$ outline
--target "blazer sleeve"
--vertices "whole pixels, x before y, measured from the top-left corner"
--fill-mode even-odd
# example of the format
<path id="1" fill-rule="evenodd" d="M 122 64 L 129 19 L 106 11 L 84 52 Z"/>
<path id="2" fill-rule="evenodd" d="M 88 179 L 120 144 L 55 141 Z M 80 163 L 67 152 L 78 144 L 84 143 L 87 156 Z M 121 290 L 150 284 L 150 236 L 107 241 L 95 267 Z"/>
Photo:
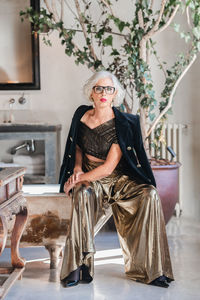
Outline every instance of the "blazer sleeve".
<path id="1" fill-rule="evenodd" d="M 156 188 L 156 183 L 151 167 L 144 148 L 142 136 L 140 124 L 140 120 L 139 115 L 137 115 L 136 130 L 136 142 L 135 147 L 138 158 L 142 168 L 144 171 L 146 175 L 151 181 L 152 185 L 154 185 Z"/>
<path id="2" fill-rule="evenodd" d="M 69 160 L 68 153 L 72 142 L 71 139 L 72 135 L 74 138 L 74 131 L 77 121 L 77 114 L 78 114 L 81 107 L 78 107 L 73 116 L 70 127 L 68 135 L 66 142 L 65 149 L 63 157 L 62 166 L 61 164 L 59 179 L 59 184 L 63 185 L 63 179 L 65 182 L 70 175 L 66 175 L 66 171 L 69 167 Z"/>
<path id="3" fill-rule="evenodd" d="M 60 170 L 59 180 L 59 184 L 61 183 L 62 179 L 67 167 L 68 151 L 68 150 L 70 146 L 71 141 L 70 140 L 70 136 L 73 134 L 71 134 L 73 126 L 73 122 L 72 121 L 70 128 L 66 143 L 63 159 L 62 164 Z"/>

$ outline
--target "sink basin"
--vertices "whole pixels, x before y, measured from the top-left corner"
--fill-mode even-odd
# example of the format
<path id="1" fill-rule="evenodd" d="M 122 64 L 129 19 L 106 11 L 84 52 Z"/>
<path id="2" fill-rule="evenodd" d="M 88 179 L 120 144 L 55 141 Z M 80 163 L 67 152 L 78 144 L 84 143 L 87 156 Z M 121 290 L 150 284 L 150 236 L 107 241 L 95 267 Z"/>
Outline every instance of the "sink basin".
<path id="1" fill-rule="evenodd" d="M 61 124 L 43 123 L 42 122 L 30 123 L 20 122 L 22 123 L 0 123 L 0 132 L 24 132 L 43 131 L 57 131 L 61 130 L 62 126 Z"/>

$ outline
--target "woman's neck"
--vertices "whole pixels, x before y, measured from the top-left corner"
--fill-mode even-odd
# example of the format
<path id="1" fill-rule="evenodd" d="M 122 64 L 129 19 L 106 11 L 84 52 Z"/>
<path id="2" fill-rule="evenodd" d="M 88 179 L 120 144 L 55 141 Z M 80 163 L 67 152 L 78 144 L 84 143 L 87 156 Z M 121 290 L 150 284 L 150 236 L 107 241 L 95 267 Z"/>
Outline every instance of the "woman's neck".
<path id="1" fill-rule="evenodd" d="M 112 107 L 99 108 L 95 107 L 93 112 L 93 116 L 95 119 L 100 121 L 101 122 L 108 120 L 112 118 L 114 118 L 114 113 Z"/>

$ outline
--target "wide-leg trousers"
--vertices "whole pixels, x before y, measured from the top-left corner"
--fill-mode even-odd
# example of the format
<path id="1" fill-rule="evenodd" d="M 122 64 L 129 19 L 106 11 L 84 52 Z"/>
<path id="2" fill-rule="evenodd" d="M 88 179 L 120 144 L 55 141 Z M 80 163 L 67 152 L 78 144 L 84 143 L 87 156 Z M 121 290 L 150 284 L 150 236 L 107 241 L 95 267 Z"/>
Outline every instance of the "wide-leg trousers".
<path id="1" fill-rule="evenodd" d="M 88 185 L 79 184 L 73 189 L 72 196 L 72 202 L 73 200 L 70 230 L 66 240 L 60 278 L 62 280 L 79 267 L 84 264 L 89 268 L 90 275 L 93 277 L 94 273 L 94 255 L 95 251 L 94 240 L 94 226 L 102 216 L 111 204 L 114 220 L 123 254 L 126 275 L 131 279 L 145 283 L 149 283 L 158 277 L 164 275 L 174 281 L 163 214 L 159 196 L 157 190 L 153 185 L 143 184 L 131 179 L 127 175 L 123 175 L 123 170 L 115 170 L 111 175 L 100 180 L 92 182 Z M 91 170 L 101 164 L 88 160 L 85 156 L 84 163 L 85 172 Z"/>

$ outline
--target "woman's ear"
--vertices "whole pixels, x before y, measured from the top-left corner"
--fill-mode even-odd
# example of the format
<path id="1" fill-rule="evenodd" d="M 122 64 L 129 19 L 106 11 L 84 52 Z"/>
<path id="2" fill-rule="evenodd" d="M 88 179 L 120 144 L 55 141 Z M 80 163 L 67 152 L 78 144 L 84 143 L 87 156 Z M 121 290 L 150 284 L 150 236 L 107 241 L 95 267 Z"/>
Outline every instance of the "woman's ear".
<path id="1" fill-rule="evenodd" d="M 113 95 L 112 103 L 113 102 L 114 102 L 118 92 L 118 90 L 116 90 Z"/>

